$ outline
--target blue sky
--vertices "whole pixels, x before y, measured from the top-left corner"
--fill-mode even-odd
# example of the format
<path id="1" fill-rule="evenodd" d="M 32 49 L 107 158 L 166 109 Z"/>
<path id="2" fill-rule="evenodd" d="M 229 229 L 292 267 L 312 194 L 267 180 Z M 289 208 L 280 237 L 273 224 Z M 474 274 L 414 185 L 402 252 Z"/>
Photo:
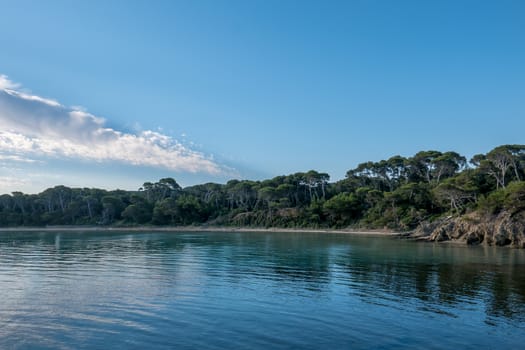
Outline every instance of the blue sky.
<path id="1" fill-rule="evenodd" d="M 525 143 L 525 1 L 262 1 L 0 1 L 0 89 L 0 168 L 0 193 L 15 191 L 35 192 L 57 184 L 135 189 L 145 182 L 171 175 L 184 186 L 210 181 L 223 182 L 231 178 L 259 179 L 312 169 L 330 173 L 333 181 L 344 177 L 345 172 L 363 161 L 384 159 L 396 154 L 409 156 L 423 149 L 454 150 L 468 157 L 502 144 Z"/>

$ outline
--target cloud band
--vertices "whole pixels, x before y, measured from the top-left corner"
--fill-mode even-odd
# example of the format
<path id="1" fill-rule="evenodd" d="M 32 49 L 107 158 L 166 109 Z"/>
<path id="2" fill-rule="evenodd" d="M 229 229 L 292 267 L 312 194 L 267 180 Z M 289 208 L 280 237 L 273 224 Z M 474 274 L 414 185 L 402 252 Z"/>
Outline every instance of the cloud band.
<path id="1" fill-rule="evenodd" d="M 228 172 L 228 168 L 221 166 L 211 157 L 192 149 L 169 136 L 153 131 L 145 131 L 134 134 L 116 130 L 105 126 L 105 120 L 77 108 L 63 106 L 56 101 L 20 91 L 19 85 L 12 82 L 4 75 L 0 75 L 0 153 L 15 155 L 20 158 L 24 155 L 80 159 L 99 162 L 116 161 L 133 165 L 166 168 L 174 171 L 195 173 L 199 172 L 215 175 L 220 175 Z"/>

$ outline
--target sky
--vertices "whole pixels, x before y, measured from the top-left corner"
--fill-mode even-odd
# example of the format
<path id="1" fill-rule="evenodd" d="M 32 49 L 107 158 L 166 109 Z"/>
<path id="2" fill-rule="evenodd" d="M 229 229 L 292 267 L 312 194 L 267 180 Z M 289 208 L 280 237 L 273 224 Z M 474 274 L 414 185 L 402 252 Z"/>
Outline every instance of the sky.
<path id="1" fill-rule="evenodd" d="M 346 171 L 365 161 L 386 159 L 394 155 L 410 156 L 422 150 L 456 151 L 468 157 L 487 152 L 500 144 L 524 144 L 525 140 L 525 1 L 498 0 L 406 1 L 373 0 L 333 1 L 252 0 L 132 1 L 0 1 L 0 194 L 21 191 L 34 194 L 54 185 L 136 190 L 145 182 L 173 176 L 182 187 L 207 182 L 225 182 L 232 178 L 258 180 L 312 169 L 329 173 L 333 181 L 344 178 Z"/>

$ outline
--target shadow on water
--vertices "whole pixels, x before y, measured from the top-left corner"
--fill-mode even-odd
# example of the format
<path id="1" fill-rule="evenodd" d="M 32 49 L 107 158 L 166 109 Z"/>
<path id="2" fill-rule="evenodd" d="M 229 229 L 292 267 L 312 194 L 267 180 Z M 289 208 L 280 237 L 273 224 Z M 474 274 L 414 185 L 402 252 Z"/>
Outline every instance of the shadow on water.
<path id="1" fill-rule="evenodd" d="M 342 267 L 354 282 L 361 286 L 362 295 L 367 298 L 389 296 L 401 300 L 420 300 L 426 310 L 455 315 L 444 310 L 452 310 L 459 305 L 483 303 L 487 317 L 503 317 L 521 322 L 525 321 L 525 252 L 519 250 L 490 247 L 471 247 L 424 243 L 405 242 L 395 243 L 384 240 L 375 242 L 371 245 L 363 244 L 352 245 L 351 251 L 345 256 L 338 257 L 336 264 Z"/>

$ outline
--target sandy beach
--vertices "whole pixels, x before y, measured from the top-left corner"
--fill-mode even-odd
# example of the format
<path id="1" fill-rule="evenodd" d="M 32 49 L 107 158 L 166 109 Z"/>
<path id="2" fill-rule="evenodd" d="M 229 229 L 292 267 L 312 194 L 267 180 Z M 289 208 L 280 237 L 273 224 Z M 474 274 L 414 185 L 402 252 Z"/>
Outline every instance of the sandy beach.
<path id="1" fill-rule="evenodd" d="M 263 232 L 308 233 L 319 233 L 340 234 L 363 235 L 386 236 L 396 236 L 403 233 L 386 230 L 362 230 L 340 229 L 322 229 L 300 228 L 280 228 L 276 227 L 272 228 L 235 227 L 198 226 L 165 226 L 167 227 L 158 226 L 119 227 L 93 226 L 48 226 L 44 227 L 0 227 L 0 232 L 54 232 L 58 231 L 63 232 L 92 232 L 103 231 L 126 232 L 172 232 L 176 233 L 181 232 Z"/>

